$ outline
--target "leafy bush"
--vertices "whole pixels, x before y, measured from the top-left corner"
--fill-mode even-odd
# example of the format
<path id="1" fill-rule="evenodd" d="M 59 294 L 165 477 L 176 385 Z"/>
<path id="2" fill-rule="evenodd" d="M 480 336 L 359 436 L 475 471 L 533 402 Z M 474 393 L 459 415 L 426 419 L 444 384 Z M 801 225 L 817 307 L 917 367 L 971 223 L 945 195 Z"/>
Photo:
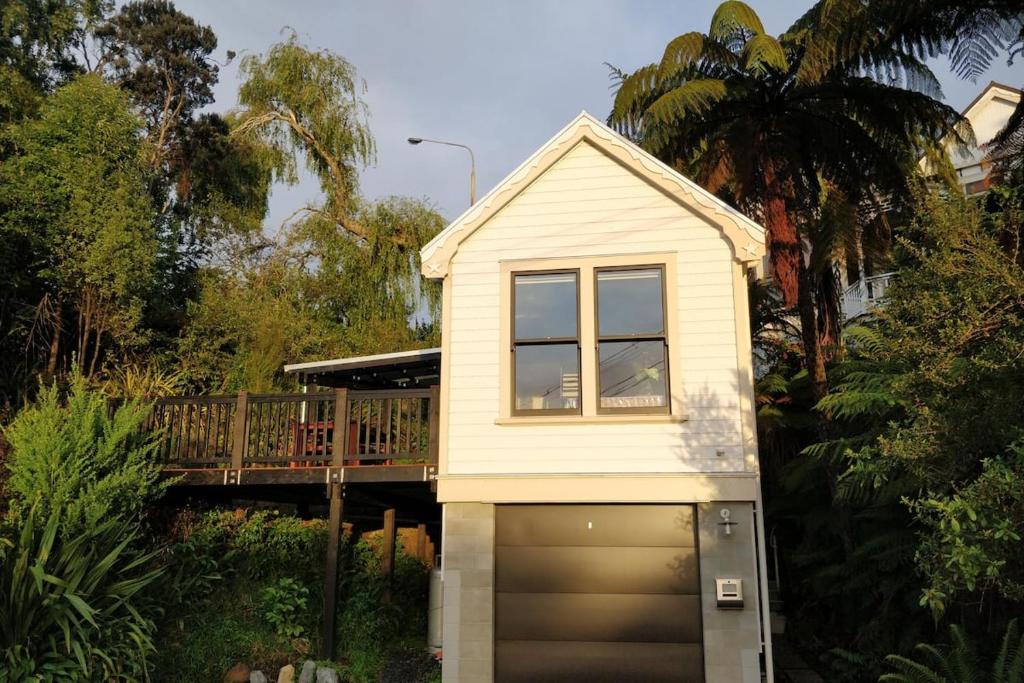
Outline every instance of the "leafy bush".
<path id="1" fill-rule="evenodd" d="M 40 505 L 38 519 L 45 519 L 52 510 L 62 510 L 60 534 L 67 537 L 87 529 L 110 517 L 120 516 L 127 522 L 138 519 L 144 509 L 167 485 L 158 483 L 160 471 L 155 455 L 158 444 L 152 433 L 141 430 L 150 409 L 142 402 L 132 401 L 120 406 L 111 413 L 106 398 L 99 392 L 89 391 L 82 376 L 74 376 L 65 400 L 56 386 L 41 391 L 36 403 L 22 410 L 3 432 L 12 449 L 7 464 L 10 474 L 7 484 L 12 514 L 23 515 L 32 505 Z"/>
<path id="2" fill-rule="evenodd" d="M 307 609 L 309 590 L 291 578 L 283 577 L 275 583 L 263 589 L 261 593 L 261 599 L 264 619 L 271 624 L 279 635 L 295 638 L 302 636 L 305 629 L 297 621 L 301 614 Z"/>
<path id="3" fill-rule="evenodd" d="M 170 544 L 166 551 L 169 574 L 161 601 L 165 613 L 159 624 L 159 651 L 154 676 L 159 681 L 219 682 L 224 671 L 239 660 L 266 671 L 305 658 L 315 651 L 321 607 L 320 595 L 328 525 L 323 519 L 303 520 L 272 511 L 222 510 L 203 512 L 187 509 L 177 513 L 170 528 Z M 268 588 L 280 593 L 288 611 L 268 604 Z M 268 606 L 282 618 L 268 617 Z"/>
<path id="4" fill-rule="evenodd" d="M 428 573 L 421 561 L 404 553 L 400 543 L 396 549 L 394 576 L 390 586 L 382 571 L 382 556 L 379 550 L 379 537 L 371 540 L 361 539 L 352 545 L 342 572 L 338 593 L 341 601 L 337 632 L 339 655 L 347 661 L 346 676 L 355 683 L 376 683 L 380 673 L 395 654 L 421 645 L 426 632 Z"/>
<path id="5" fill-rule="evenodd" d="M 920 653 L 922 662 L 897 655 L 891 655 L 885 660 L 896 672 L 885 674 L 878 680 L 889 683 L 973 683 L 983 681 L 994 683 L 1024 683 L 1024 637 L 1019 632 L 1016 620 L 1011 620 L 1001 641 L 998 651 L 991 657 L 979 656 L 978 648 L 957 625 L 949 626 L 951 643 L 947 648 L 924 643 L 918 644 L 915 649 Z"/>
<path id="6" fill-rule="evenodd" d="M 109 518 L 71 538 L 61 537 L 61 511 L 53 510 L 42 524 L 37 506 L 28 510 L 16 542 L 6 541 L 0 545 L 0 681 L 136 681 L 147 677 L 147 660 L 154 651 L 153 622 L 132 605 L 137 595 L 157 578 L 161 570 L 152 568 L 153 555 L 134 552 L 131 547 L 137 539 L 137 530 L 117 517 Z"/>
<path id="7" fill-rule="evenodd" d="M 153 652 L 153 624 L 143 592 L 161 574 L 153 552 L 145 552 L 139 530 L 144 506 L 160 493 L 153 437 L 140 431 L 148 409 L 140 403 L 129 403 L 110 413 L 103 395 L 89 391 L 81 377 L 75 376 L 65 401 L 55 387 L 42 391 L 37 402 L 21 411 L 4 433 L 12 448 L 8 460 L 10 501 L 0 551 L 0 681 L 135 681 L 147 678 L 147 663 Z"/>
<path id="8" fill-rule="evenodd" d="M 319 631 L 327 523 L 323 520 L 305 520 L 271 511 L 213 511 L 202 513 L 185 509 L 174 519 L 168 551 L 169 579 L 163 587 L 165 615 L 160 623 L 156 677 L 162 681 L 219 681 L 225 670 L 239 660 L 266 671 L 302 659 L 319 650 Z M 427 571 L 421 562 L 398 551 L 389 601 L 384 599 L 389 587 L 382 573 L 378 539 L 357 541 L 345 536 L 339 553 L 338 662 L 344 680 L 362 683 L 377 683 L 385 669 L 428 671 L 431 667 L 411 662 L 408 653 L 422 647 L 426 626 Z"/>

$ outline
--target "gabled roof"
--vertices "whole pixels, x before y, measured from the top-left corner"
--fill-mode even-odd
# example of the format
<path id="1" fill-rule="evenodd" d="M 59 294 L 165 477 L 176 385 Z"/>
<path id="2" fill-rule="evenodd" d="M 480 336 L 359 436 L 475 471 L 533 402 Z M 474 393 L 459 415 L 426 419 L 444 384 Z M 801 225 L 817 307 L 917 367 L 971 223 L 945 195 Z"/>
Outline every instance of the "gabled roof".
<path id="1" fill-rule="evenodd" d="M 969 118 L 972 112 L 976 107 L 985 105 L 991 100 L 1000 96 L 1012 102 L 1016 102 L 1020 100 L 1022 91 L 1014 87 L 993 81 L 990 82 L 964 109 L 962 113 L 964 117 Z"/>
<path id="2" fill-rule="evenodd" d="M 589 143 L 691 211 L 719 229 L 730 244 L 735 258 L 741 263 L 758 264 L 765 253 L 765 233 L 761 226 L 617 133 L 585 111 L 574 119 L 486 195 L 442 231 L 421 250 L 422 272 L 425 277 L 439 279 L 447 274 L 450 261 L 460 244 L 579 143 Z"/>

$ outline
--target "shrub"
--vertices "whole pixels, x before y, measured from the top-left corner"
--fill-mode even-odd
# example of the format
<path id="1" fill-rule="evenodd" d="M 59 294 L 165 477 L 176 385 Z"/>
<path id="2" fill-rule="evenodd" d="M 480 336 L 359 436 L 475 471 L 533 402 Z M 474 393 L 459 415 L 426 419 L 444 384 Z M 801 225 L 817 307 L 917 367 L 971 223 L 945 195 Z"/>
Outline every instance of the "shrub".
<path id="1" fill-rule="evenodd" d="M 302 636 L 305 630 L 299 621 L 301 616 L 308 606 L 308 589 L 301 585 L 293 579 L 287 577 L 283 577 L 275 583 L 263 589 L 261 593 L 261 600 L 264 618 L 274 629 L 279 635 L 295 638 Z"/>
<path id="2" fill-rule="evenodd" d="M 81 376 L 75 376 L 64 401 L 55 386 L 42 391 L 36 403 L 23 409 L 4 433 L 12 448 L 7 460 L 9 501 L 0 557 L 0 681 L 109 681 L 146 679 L 148 660 L 153 652 L 153 624 L 141 592 L 160 575 L 154 553 L 144 551 L 139 529 L 144 506 L 162 492 L 153 436 L 140 431 L 149 408 L 135 401 L 110 412 L 103 395 L 88 390 Z"/>
<path id="3" fill-rule="evenodd" d="M 896 671 L 881 676 L 880 681 L 888 683 L 972 683 L 980 681 L 988 681 L 992 683 L 1024 683 L 1024 637 L 1020 633 L 1015 619 L 1010 621 L 997 652 L 991 657 L 979 656 L 978 648 L 957 625 L 950 625 L 950 646 L 943 647 L 925 643 L 918 644 L 915 649 L 921 656 L 921 661 L 895 655 L 887 656 L 886 661 Z"/>
<path id="4" fill-rule="evenodd" d="M 61 511 L 54 510 L 41 522 L 39 505 L 28 509 L 16 541 L 0 542 L 0 681 L 12 683 L 26 681 L 136 681 L 147 678 L 147 660 L 153 652 L 153 622 L 133 606 L 137 595 L 156 579 L 161 571 L 150 566 L 154 555 L 134 552 L 131 546 L 136 540 L 136 528 L 115 517 L 87 527 L 73 538 L 60 535 Z"/>
<path id="5" fill-rule="evenodd" d="M 267 510 L 218 510 L 203 512 L 187 509 L 177 513 L 170 530 L 170 544 L 166 551 L 169 574 L 159 599 L 165 615 L 160 621 L 159 650 L 154 677 L 161 681 L 219 682 L 225 670 L 240 660 L 266 671 L 303 659 L 316 650 L 327 528 L 325 520 L 304 520 Z"/>
<path id="6" fill-rule="evenodd" d="M 158 483 L 160 470 L 156 458 L 157 442 L 153 434 L 141 430 L 150 408 L 137 400 L 125 403 L 111 413 L 106 399 L 101 393 L 89 391 L 82 376 L 74 376 L 65 401 L 56 386 L 41 391 L 36 403 L 23 409 L 3 432 L 10 445 L 8 488 L 11 512 L 22 516 L 29 507 L 39 504 L 39 519 L 46 519 L 51 510 L 62 510 L 60 534 L 69 537 L 114 515 L 129 521 L 137 520 L 147 504 L 159 495 L 166 485 Z"/>

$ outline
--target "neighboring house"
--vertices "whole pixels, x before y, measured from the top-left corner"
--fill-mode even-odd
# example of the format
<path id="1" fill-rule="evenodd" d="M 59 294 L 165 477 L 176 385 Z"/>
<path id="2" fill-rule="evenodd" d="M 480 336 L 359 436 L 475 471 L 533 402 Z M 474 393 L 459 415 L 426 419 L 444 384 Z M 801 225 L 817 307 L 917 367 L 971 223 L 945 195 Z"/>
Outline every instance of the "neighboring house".
<path id="1" fill-rule="evenodd" d="M 449 683 L 532 681 L 707 681 L 716 683 L 772 681 L 762 514 L 747 296 L 748 275 L 765 254 L 764 229 L 583 112 L 422 250 L 423 275 L 443 283 L 442 335 L 437 500 L 442 504 L 443 680 Z"/>
<path id="2" fill-rule="evenodd" d="M 996 134 L 1004 128 L 1021 99 L 1021 90 L 991 81 L 985 88 L 962 112 L 974 131 L 975 144 L 965 148 L 952 144 L 948 145 L 948 152 L 958 181 L 967 196 L 975 196 L 985 193 L 998 179 L 999 175 L 994 169 L 989 147 Z M 841 271 L 843 290 L 843 312 L 846 320 L 852 320 L 868 312 L 884 298 L 886 289 L 894 274 L 885 267 L 880 268 L 862 259 L 858 262 L 849 262 Z M 929 165 L 922 159 L 921 168 L 925 173 L 929 172 Z"/>

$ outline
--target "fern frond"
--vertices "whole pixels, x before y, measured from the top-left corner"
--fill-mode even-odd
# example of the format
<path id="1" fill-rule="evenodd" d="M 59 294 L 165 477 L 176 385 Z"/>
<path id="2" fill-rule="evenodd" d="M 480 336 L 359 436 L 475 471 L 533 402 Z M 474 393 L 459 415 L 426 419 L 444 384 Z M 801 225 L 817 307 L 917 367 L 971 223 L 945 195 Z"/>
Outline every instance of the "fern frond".
<path id="1" fill-rule="evenodd" d="M 699 116 L 711 110 L 714 105 L 725 97 L 727 90 L 726 85 L 723 81 L 715 79 L 690 80 L 679 87 L 673 89 L 657 98 L 647 110 L 647 115 L 655 122 L 659 124 L 670 124 L 691 116 Z"/>
<path id="2" fill-rule="evenodd" d="M 696 63 L 702 56 L 706 39 L 704 35 L 699 32 L 690 32 L 679 36 L 670 41 L 666 47 L 657 70 L 657 81 L 664 81 L 670 74 L 675 73 L 682 67 L 689 67 Z"/>
<path id="3" fill-rule="evenodd" d="M 883 674 L 879 679 L 880 683 L 950 683 L 937 672 L 922 664 L 908 658 L 897 655 L 888 655 L 885 660 L 889 665 L 896 669 L 898 673 L 891 673 Z"/>
<path id="4" fill-rule="evenodd" d="M 783 48 L 778 40 L 767 34 L 758 34 L 747 40 L 742 52 L 745 68 L 754 73 L 762 75 L 770 71 L 785 72 L 789 70 L 789 61 Z"/>
<path id="5" fill-rule="evenodd" d="M 993 683 L 1019 683 L 1024 672 L 1024 640 L 1020 636 L 1016 619 L 1012 619 L 1009 623 L 1005 634 L 1001 642 L 999 651 L 993 665 Z M 1015 663 L 1019 668 L 1015 678 L 1011 678 Z"/>
<path id="6" fill-rule="evenodd" d="M 747 4 L 738 0 L 725 0 L 716 10 L 712 18 L 709 36 L 726 43 L 739 31 L 743 31 L 757 35 L 764 33 L 764 27 L 756 12 Z"/>

